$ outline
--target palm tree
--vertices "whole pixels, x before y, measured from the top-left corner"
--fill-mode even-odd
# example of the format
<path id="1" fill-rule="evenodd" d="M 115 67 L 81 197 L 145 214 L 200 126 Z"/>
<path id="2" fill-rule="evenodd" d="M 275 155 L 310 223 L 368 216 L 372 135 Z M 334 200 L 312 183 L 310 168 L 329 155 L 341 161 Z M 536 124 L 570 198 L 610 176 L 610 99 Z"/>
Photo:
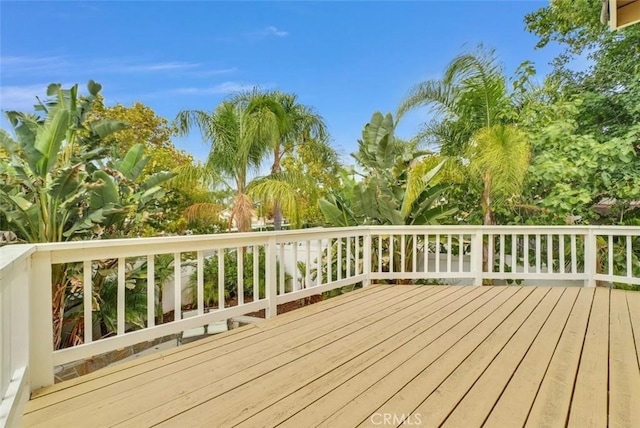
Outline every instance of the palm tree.
<path id="1" fill-rule="evenodd" d="M 211 113 L 199 110 L 179 112 L 176 119 L 179 134 L 186 135 L 194 126 L 200 129 L 204 140 L 210 142 L 211 149 L 204 168 L 210 175 L 219 174 L 225 178 L 233 180 L 233 184 L 225 183 L 227 187 L 236 189 L 229 226 L 235 221 L 240 232 L 250 231 L 253 206 L 252 198 L 247 194 L 248 178 L 252 170 L 257 170 L 264 159 L 269 149 L 280 134 L 279 130 L 280 122 L 276 106 L 266 94 L 254 90 L 237 95 L 229 100 L 223 102 Z"/>
<path id="2" fill-rule="evenodd" d="M 280 119 L 280 134 L 273 147 L 273 163 L 271 167 L 271 174 L 265 177 L 261 177 L 252 183 L 250 193 L 264 202 L 273 206 L 274 214 L 274 229 L 279 231 L 282 227 L 282 215 L 283 211 L 287 213 L 295 224 L 299 225 L 301 207 L 300 198 L 301 188 L 317 187 L 317 177 L 305 175 L 293 168 L 283 168 L 282 162 L 285 158 L 294 156 L 304 146 L 315 153 L 314 161 L 330 169 L 337 161 L 337 155 L 327 142 L 328 135 L 324 119 L 310 107 L 299 103 L 297 95 L 276 91 L 269 94 L 278 105 L 278 112 Z"/>
<path id="3" fill-rule="evenodd" d="M 481 198 L 481 203 L 483 214 L 483 224 L 488 225 L 495 224 L 493 208 L 493 198 L 505 198 L 520 192 L 529 163 L 530 151 L 526 134 L 514 125 L 507 125 L 499 124 L 486 128 L 482 128 L 475 133 L 468 151 L 468 156 L 472 161 L 470 165 L 472 172 L 481 177 L 483 182 L 483 190 Z"/>
<path id="4" fill-rule="evenodd" d="M 299 103 L 297 95 L 276 91 L 269 94 L 278 106 L 274 108 L 274 113 L 280 118 L 279 131 L 279 138 L 274 141 L 273 150 L 273 162 L 270 176 L 262 178 L 253 189 L 253 194 L 265 201 L 272 204 L 274 211 L 274 230 L 281 230 L 283 208 L 297 220 L 300 208 L 296 202 L 297 194 L 296 188 L 301 183 L 305 181 L 302 176 L 291 171 L 283 172 L 282 163 L 283 157 L 293 153 L 301 144 L 310 143 L 315 145 L 318 155 L 323 155 L 334 150 L 327 144 L 327 132 L 323 117 L 310 107 Z"/>
<path id="5" fill-rule="evenodd" d="M 426 81 L 413 88 L 398 110 L 398 117 L 413 109 L 424 106 L 430 107 L 436 118 L 426 125 L 420 137 L 438 144 L 442 153 L 466 158 L 474 172 L 483 180 L 481 203 L 484 224 L 494 224 L 494 201 L 499 198 L 507 197 L 519 191 L 528 167 L 530 153 L 525 134 L 509 121 L 514 115 L 510 114 L 515 108 L 513 98 L 507 89 L 507 80 L 493 52 L 485 50 L 481 47 L 477 54 L 464 54 L 454 58 L 445 71 L 443 79 Z"/>

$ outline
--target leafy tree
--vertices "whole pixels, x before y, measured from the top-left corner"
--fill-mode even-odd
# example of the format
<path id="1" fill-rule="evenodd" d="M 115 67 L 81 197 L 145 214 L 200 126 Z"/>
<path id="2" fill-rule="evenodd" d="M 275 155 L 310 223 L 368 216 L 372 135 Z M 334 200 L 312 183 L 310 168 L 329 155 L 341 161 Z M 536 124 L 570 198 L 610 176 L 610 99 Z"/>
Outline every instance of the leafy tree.
<path id="1" fill-rule="evenodd" d="M 537 133 L 533 134 L 533 151 L 534 155 L 527 182 L 528 194 L 536 209 L 533 213 L 533 220 L 556 223 L 565 223 L 569 216 L 588 222 L 622 223 L 627 215 L 632 214 L 632 203 L 640 199 L 640 165 L 636 148 L 640 142 L 640 124 L 633 127 L 624 135 L 600 141 L 593 135 L 579 133 L 579 101 L 551 107 L 555 112 L 563 112 Z M 595 206 L 603 200 L 609 205 L 607 209 L 598 211 Z"/>
<path id="2" fill-rule="evenodd" d="M 268 208 L 274 208 L 274 228 L 276 221 L 276 207 L 280 208 L 289 219 L 294 227 L 300 227 L 302 223 L 311 224 L 322 221 L 322 216 L 318 209 L 318 201 L 338 185 L 338 174 L 340 167 L 337 154 L 327 143 L 312 139 L 306 139 L 295 145 L 291 151 L 283 156 L 281 172 L 273 172 L 269 175 L 252 180 L 249 187 L 249 194 L 261 202 Z"/>
<path id="3" fill-rule="evenodd" d="M 103 140 L 104 144 L 115 151 L 114 158 L 122 157 L 133 145 L 142 144 L 147 151 L 153 151 L 153 156 L 145 167 L 143 174 L 148 175 L 158 172 L 166 172 L 175 171 L 179 166 L 193 163 L 193 157 L 189 154 L 176 148 L 170 137 L 177 132 L 176 128 L 166 119 L 157 115 L 152 108 L 139 102 L 134 103 L 130 108 L 119 104 L 108 107 L 104 105 L 103 97 L 99 97 L 92 114 L 94 117 L 121 121 L 129 124 L 127 128 L 114 133 Z"/>
<path id="4" fill-rule="evenodd" d="M 106 138 L 102 143 L 109 147 L 114 158 L 119 158 L 135 144 L 142 144 L 148 152 L 154 153 L 143 172 L 144 177 L 160 172 L 175 172 L 190 168 L 194 161 L 191 155 L 175 147 L 171 138 L 177 131 L 176 127 L 168 122 L 165 118 L 158 116 L 150 107 L 138 102 L 129 107 L 119 104 L 109 107 L 105 106 L 102 98 L 99 98 L 92 115 L 97 118 L 120 120 L 129 124 L 128 128 L 119 131 Z M 209 232 L 213 230 L 206 225 L 219 222 L 220 206 L 204 182 L 192 179 L 188 180 L 173 180 L 165 186 L 166 192 L 162 201 L 162 214 L 146 220 L 145 235 L 155 235 L 159 233 L 184 233 L 188 227 L 192 230 Z"/>
<path id="5" fill-rule="evenodd" d="M 89 195 L 103 187 L 103 172 L 97 167 L 106 156 L 107 148 L 100 145 L 101 139 L 127 126 L 122 122 L 107 120 L 88 121 L 88 116 L 101 86 L 91 81 L 89 85 L 89 97 L 78 98 L 76 85 L 65 91 L 57 84 L 50 85 L 46 94 L 53 99 L 38 104 L 35 109 L 45 113 L 45 117 L 13 111 L 6 113 L 16 139 L 5 133 L 0 134 L 0 143 L 9 154 L 9 159 L 0 165 L 3 180 L 0 189 L 0 208 L 10 224 L 21 237 L 30 242 L 56 242 L 92 236 L 97 232 L 105 216 L 114 214 L 117 209 L 108 205 L 89 210 Z"/>
<path id="6" fill-rule="evenodd" d="M 545 100 L 536 104 L 527 114 L 529 118 L 527 126 L 533 141 L 534 158 L 529 179 L 534 204 L 540 211 L 533 212 L 530 221 L 565 222 L 568 215 L 580 218 L 584 221 L 615 223 L 627 221 L 636 214 L 629 209 L 639 196 L 635 191 L 639 171 L 635 167 L 638 148 L 638 125 L 640 118 L 640 26 L 631 26 L 613 33 L 599 21 L 599 3 L 582 0 L 574 1 L 558 0 L 526 16 L 527 29 L 541 38 L 537 47 L 542 48 L 552 41 L 558 43 L 566 49 L 554 61 L 554 71 L 545 83 Z M 611 210 L 597 211 L 594 205 L 602 202 L 611 205 Z M 588 65 L 577 68 L 574 62 L 586 60 Z"/>
<path id="7" fill-rule="evenodd" d="M 542 48 L 551 42 L 557 43 L 566 49 L 554 61 L 554 71 L 546 83 L 553 88 L 551 101 L 558 102 L 581 100 L 576 118 L 580 125 L 577 133 L 590 134 L 600 141 L 625 135 L 640 120 L 640 26 L 635 25 L 613 32 L 599 21 L 601 3 L 587 0 L 555 0 L 548 5 L 526 16 L 525 20 L 528 30 L 541 38 L 537 47 Z M 586 61 L 587 66 L 581 66 Z"/>

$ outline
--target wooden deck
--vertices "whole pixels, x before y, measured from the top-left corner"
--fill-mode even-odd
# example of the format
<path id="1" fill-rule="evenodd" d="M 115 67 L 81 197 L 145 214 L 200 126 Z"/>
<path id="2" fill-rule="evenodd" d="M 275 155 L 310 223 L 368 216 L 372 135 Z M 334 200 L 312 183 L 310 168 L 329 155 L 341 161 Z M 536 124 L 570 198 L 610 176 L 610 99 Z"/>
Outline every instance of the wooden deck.
<path id="1" fill-rule="evenodd" d="M 640 344 L 640 293 L 596 288 L 373 286 L 259 323 L 126 364 L 115 366 L 34 393 L 23 419 L 24 426 L 61 427 L 119 426 L 124 427 L 166 426 L 249 427 L 265 426 L 312 427 L 399 426 L 405 417 L 404 426 L 491 427 L 550 426 L 591 427 L 640 427 L 640 373 L 638 355 Z"/>

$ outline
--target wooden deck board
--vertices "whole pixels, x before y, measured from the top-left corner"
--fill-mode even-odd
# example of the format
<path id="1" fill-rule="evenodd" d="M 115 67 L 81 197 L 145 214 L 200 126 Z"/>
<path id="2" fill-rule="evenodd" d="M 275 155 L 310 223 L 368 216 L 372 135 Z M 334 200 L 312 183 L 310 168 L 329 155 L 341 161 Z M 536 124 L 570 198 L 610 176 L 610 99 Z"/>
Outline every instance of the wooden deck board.
<path id="1" fill-rule="evenodd" d="M 304 347 L 310 339 L 316 338 L 316 343 L 307 346 L 311 352 L 333 337 L 322 334 L 338 331 L 346 323 L 347 332 L 333 333 L 347 335 L 358 326 L 354 323 L 349 324 L 350 321 L 361 322 L 368 319 L 367 314 L 376 319 L 383 319 L 398 307 L 406 307 L 407 303 L 398 306 L 396 302 L 411 298 L 419 294 L 435 295 L 445 291 L 413 288 L 400 289 L 390 295 L 375 296 L 368 301 L 369 305 L 363 309 L 360 317 L 356 313 L 340 313 L 333 317 L 320 319 L 297 332 L 293 330 L 299 327 L 294 323 L 290 326 L 290 330 L 282 330 L 283 339 L 280 335 L 270 338 L 277 345 L 268 347 L 262 342 L 247 341 L 242 347 L 231 350 L 212 347 L 208 353 L 197 355 L 196 365 L 191 365 L 192 355 L 170 365 L 162 366 L 156 370 L 103 387 L 62 403 L 58 407 L 65 408 L 65 414 L 56 416 L 58 410 L 51 407 L 46 408 L 33 417 L 33 422 L 47 425 L 66 426 L 79 418 L 94 418 L 98 420 L 111 414 L 114 405 L 122 404 L 119 410 L 119 417 L 128 418 L 144 411 L 144 406 L 157 406 L 169 401 L 174 395 L 193 397 L 187 392 L 209 386 L 216 378 L 221 389 L 211 389 L 216 393 L 235 387 L 243 382 L 243 378 L 234 375 L 242 372 L 243 376 L 253 373 L 276 368 L 285 363 L 286 359 L 276 358 L 280 350 L 288 350 L 287 346 L 296 347 Z M 143 393 L 146 399 L 142 404 L 136 399 Z M 285 358 L 296 358 L 295 354 L 285 354 Z M 31 414 L 27 414 L 25 418 L 27 422 L 31 421 Z M 266 336 L 275 329 L 267 329 Z M 272 355 L 271 360 L 264 356 Z"/>
<path id="2" fill-rule="evenodd" d="M 445 426 L 463 426 L 465 420 L 485 420 L 492 411 L 501 396 L 509 400 L 511 409 L 521 402 L 526 406 L 526 395 L 519 391 L 513 391 L 503 392 L 516 372 L 523 373 L 521 383 L 517 377 L 514 385 L 526 385 L 526 381 L 540 381 L 544 375 L 544 370 L 534 370 L 526 363 L 542 363 L 546 367 L 551 356 L 547 351 L 554 349 L 580 289 L 566 289 L 539 330 L 534 324 L 527 330 L 521 327 L 516 334 L 500 352 L 447 418 Z M 523 421 L 519 423 L 510 423 L 510 426 L 521 426 Z M 507 423 L 502 422 L 496 426 L 505 426 Z M 441 388 L 448 388 L 445 383 Z M 528 360 L 524 359 L 531 356 Z"/>
<path id="3" fill-rule="evenodd" d="M 526 422 L 532 406 L 561 336 L 565 325 L 561 319 L 570 320 L 569 311 L 560 307 L 555 311 L 556 319 L 549 318 L 545 325 L 518 367 L 513 374 L 487 419 L 485 427 L 523 426 Z M 591 306 L 590 301 L 576 301 L 573 307 L 581 310 L 580 315 L 585 311 L 588 316 Z M 594 289 L 580 289 L 580 298 L 589 300 L 593 295 Z"/>
<path id="4" fill-rule="evenodd" d="M 580 289 L 580 294 L 574 304 L 566 324 L 563 329 L 561 338 L 557 344 L 526 423 L 530 427 L 549 426 L 565 427 L 567 420 L 581 353 L 587 326 L 593 291 L 588 289 Z"/>
<path id="5" fill-rule="evenodd" d="M 369 395 L 383 384 L 382 391 L 396 383 L 403 384 L 403 376 L 411 373 L 405 366 L 419 360 L 418 364 L 424 367 L 427 361 L 433 361 L 441 355 L 443 348 L 449 347 L 481 320 L 495 310 L 494 305 L 489 305 L 490 302 L 497 304 L 506 300 L 519 290 L 513 289 L 503 293 L 474 293 L 475 299 L 461 307 L 442 313 L 446 318 L 416 337 L 404 343 L 382 359 L 377 361 L 360 374 L 335 387 L 330 378 L 324 380 L 332 390 L 314 403 L 305 403 L 304 407 L 292 417 L 285 421 L 284 426 L 296 427 L 308 421 L 313 425 L 322 422 L 329 416 L 341 418 L 341 414 L 335 415 L 335 413 L 349 403 L 343 397 L 358 397 L 353 404 L 364 418 L 374 409 L 361 405 L 360 395 L 366 391 Z M 353 411 L 350 415 L 355 425 L 359 414 Z M 291 401 L 298 402 L 300 394 L 294 394 Z M 371 407 L 375 401 L 370 400 L 366 403 Z M 312 392 L 317 385 L 309 385 Z M 347 419 L 341 419 L 341 422 L 348 423 Z"/>
<path id="6" fill-rule="evenodd" d="M 619 290 L 612 290 L 610 304 L 611 309 L 610 318 L 609 377 L 609 425 L 613 427 L 640 427 L 640 409 L 638 405 L 640 396 L 640 373 L 638 369 L 637 356 L 625 291 Z"/>
<path id="7" fill-rule="evenodd" d="M 609 333 L 609 290 L 602 288 L 596 288 L 589 319 L 573 394 L 568 426 L 572 428 L 606 427 L 608 414 L 608 363 L 609 345 L 608 341 Z"/>
<path id="8" fill-rule="evenodd" d="M 65 382 L 43 391 L 37 391 L 35 397 L 43 397 L 34 402 L 33 411 L 81 395 L 84 402 L 88 400 L 87 393 L 98 390 L 102 395 L 106 386 L 113 385 L 117 394 L 121 394 L 130 386 L 134 388 L 163 376 L 167 373 L 177 372 L 240 350 L 244 351 L 243 358 L 250 358 L 270 340 L 278 340 L 284 337 L 293 345 L 301 343 L 292 339 L 304 334 L 312 333 L 314 337 L 321 336 L 323 332 L 333 328 L 333 322 L 346 323 L 363 317 L 402 299 L 411 298 L 411 294 L 406 296 L 404 292 L 418 292 L 415 288 L 406 288 L 401 291 L 381 288 L 382 292 L 367 294 L 360 299 L 350 301 L 350 306 L 355 309 L 350 317 L 335 311 L 340 307 L 335 305 L 317 308 L 308 316 L 299 319 L 291 325 L 284 320 L 277 319 L 278 323 L 253 324 L 247 328 L 235 330 L 238 334 L 231 334 L 233 330 L 221 336 L 192 343 L 160 354 L 142 364 L 140 360 L 121 366 L 117 365 L 105 370 L 111 370 L 108 377 L 101 370 L 91 375 L 75 379 L 76 385 L 64 389 Z M 265 352 L 278 352 L 286 343 L 279 341 L 280 348 L 268 347 Z M 216 347 L 207 346 L 211 340 L 216 340 Z M 53 394 L 48 390 L 55 388 L 61 392 Z M 186 354 L 182 349 L 191 351 Z M 83 382 L 79 381 L 88 378 Z"/>
<path id="9" fill-rule="evenodd" d="M 405 306 L 403 310 L 393 309 L 391 314 L 385 314 L 381 320 L 368 324 L 356 332 L 333 342 L 324 347 L 295 360 L 292 364 L 283 366 L 249 382 L 228 395 L 222 396 L 201 396 L 181 408 L 185 412 L 166 422 L 170 425 L 187 426 L 196 426 L 201 424 L 205 426 L 233 426 L 238 419 L 275 403 L 308 382 L 324 375 L 333 369 L 347 363 L 368 350 L 376 348 L 380 343 L 395 336 L 405 336 L 415 322 L 432 311 L 436 311 L 459 299 L 458 293 L 448 293 L 445 297 L 435 296 Z M 249 394 L 258 394 L 249 405 L 242 398 Z M 157 411 L 149 415 L 155 421 L 159 420 Z M 132 421 L 131 427 L 139 426 L 136 421 Z"/>
<path id="10" fill-rule="evenodd" d="M 350 422 L 368 424 L 369 415 L 376 413 L 388 413 L 399 410 L 399 414 L 408 414 L 427 396 L 431 394 L 446 377 L 504 321 L 505 317 L 513 313 L 517 316 L 527 316 L 531 310 L 528 305 L 536 306 L 548 290 L 523 289 L 521 293 L 517 293 L 494 311 L 491 315 L 475 325 L 467 326 L 457 330 L 455 335 L 445 335 L 435 346 L 413 357 L 385 379 L 378 382 L 364 394 L 351 401 L 347 401 L 345 406 L 321 424 L 329 428 L 346 420 L 348 427 Z"/>
<path id="11" fill-rule="evenodd" d="M 560 426 L 640 426 L 640 413 L 636 404 L 640 401 L 640 293 L 620 290 L 563 288 L 487 287 L 373 286 L 246 327 L 37 391 L 27 405 L 22 425 L 48 427 L 253 426 L 399 426 L 403 417 L 413 426 Z"/>

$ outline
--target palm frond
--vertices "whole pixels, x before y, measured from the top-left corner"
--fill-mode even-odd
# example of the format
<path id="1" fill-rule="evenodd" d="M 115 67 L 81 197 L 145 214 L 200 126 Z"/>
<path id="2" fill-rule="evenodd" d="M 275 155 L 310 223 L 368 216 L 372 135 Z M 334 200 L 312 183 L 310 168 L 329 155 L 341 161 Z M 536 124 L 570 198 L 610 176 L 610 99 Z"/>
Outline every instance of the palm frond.
<path id="1" fill-rule="evenodd" d="M 455 86 L 444 81 L 436 80 L 428 80 L 417 85 L 411 89 L 408 96 L 403 101 L 396 112 L 397 122 L 409 111 L 419 107 L 429 107 L 432 111 L 438 115 L 455 116 L 459 114 L 457 105 L 460 89 Z"/>
<path id="2" fill-rule="evenodd" d="M 253 202 L 250 196 L 244 193 L 238 192 L 235 197 L 230 219 L 230 229 L 235 219 L 238 230 L 242 232 L 251 231 L 251 222 L 254 211 L 254 207 Z"/>
<path id="3" fill-rule="evenodd" d="M 295 227 L 300 227 L 301 202 L 299 189 L 302 179 L 296 174 L 283 172 L 256 179 L 250 184 L 248 192 L 252 196 L 257 200 L 272 205 L 278 201 L 283 211 L 291 220 Z"/>
<path id="4" fill-rule="evenodd" d="M 217 204 L 213 203 L 198 203 L 190 206 L 183 212 L 183 216 L 189 224 L 198 223 L 212 222 L 216 221 L 219 217 L 222 211 L 222 207 Z"/>
<path id="5" fill-rule="evenodd" d="M 474 143 L 469 151 L 469 157 L 472 158 L 471 166 L 478 174 L 490 177 L 492 190 L 497 195 L 510 196 L 520 192 L 530 161 L 530 149 L 526 134 L 513 125 L 496 125 L 489 128 L 483 128 L 474 135 Z"/>

